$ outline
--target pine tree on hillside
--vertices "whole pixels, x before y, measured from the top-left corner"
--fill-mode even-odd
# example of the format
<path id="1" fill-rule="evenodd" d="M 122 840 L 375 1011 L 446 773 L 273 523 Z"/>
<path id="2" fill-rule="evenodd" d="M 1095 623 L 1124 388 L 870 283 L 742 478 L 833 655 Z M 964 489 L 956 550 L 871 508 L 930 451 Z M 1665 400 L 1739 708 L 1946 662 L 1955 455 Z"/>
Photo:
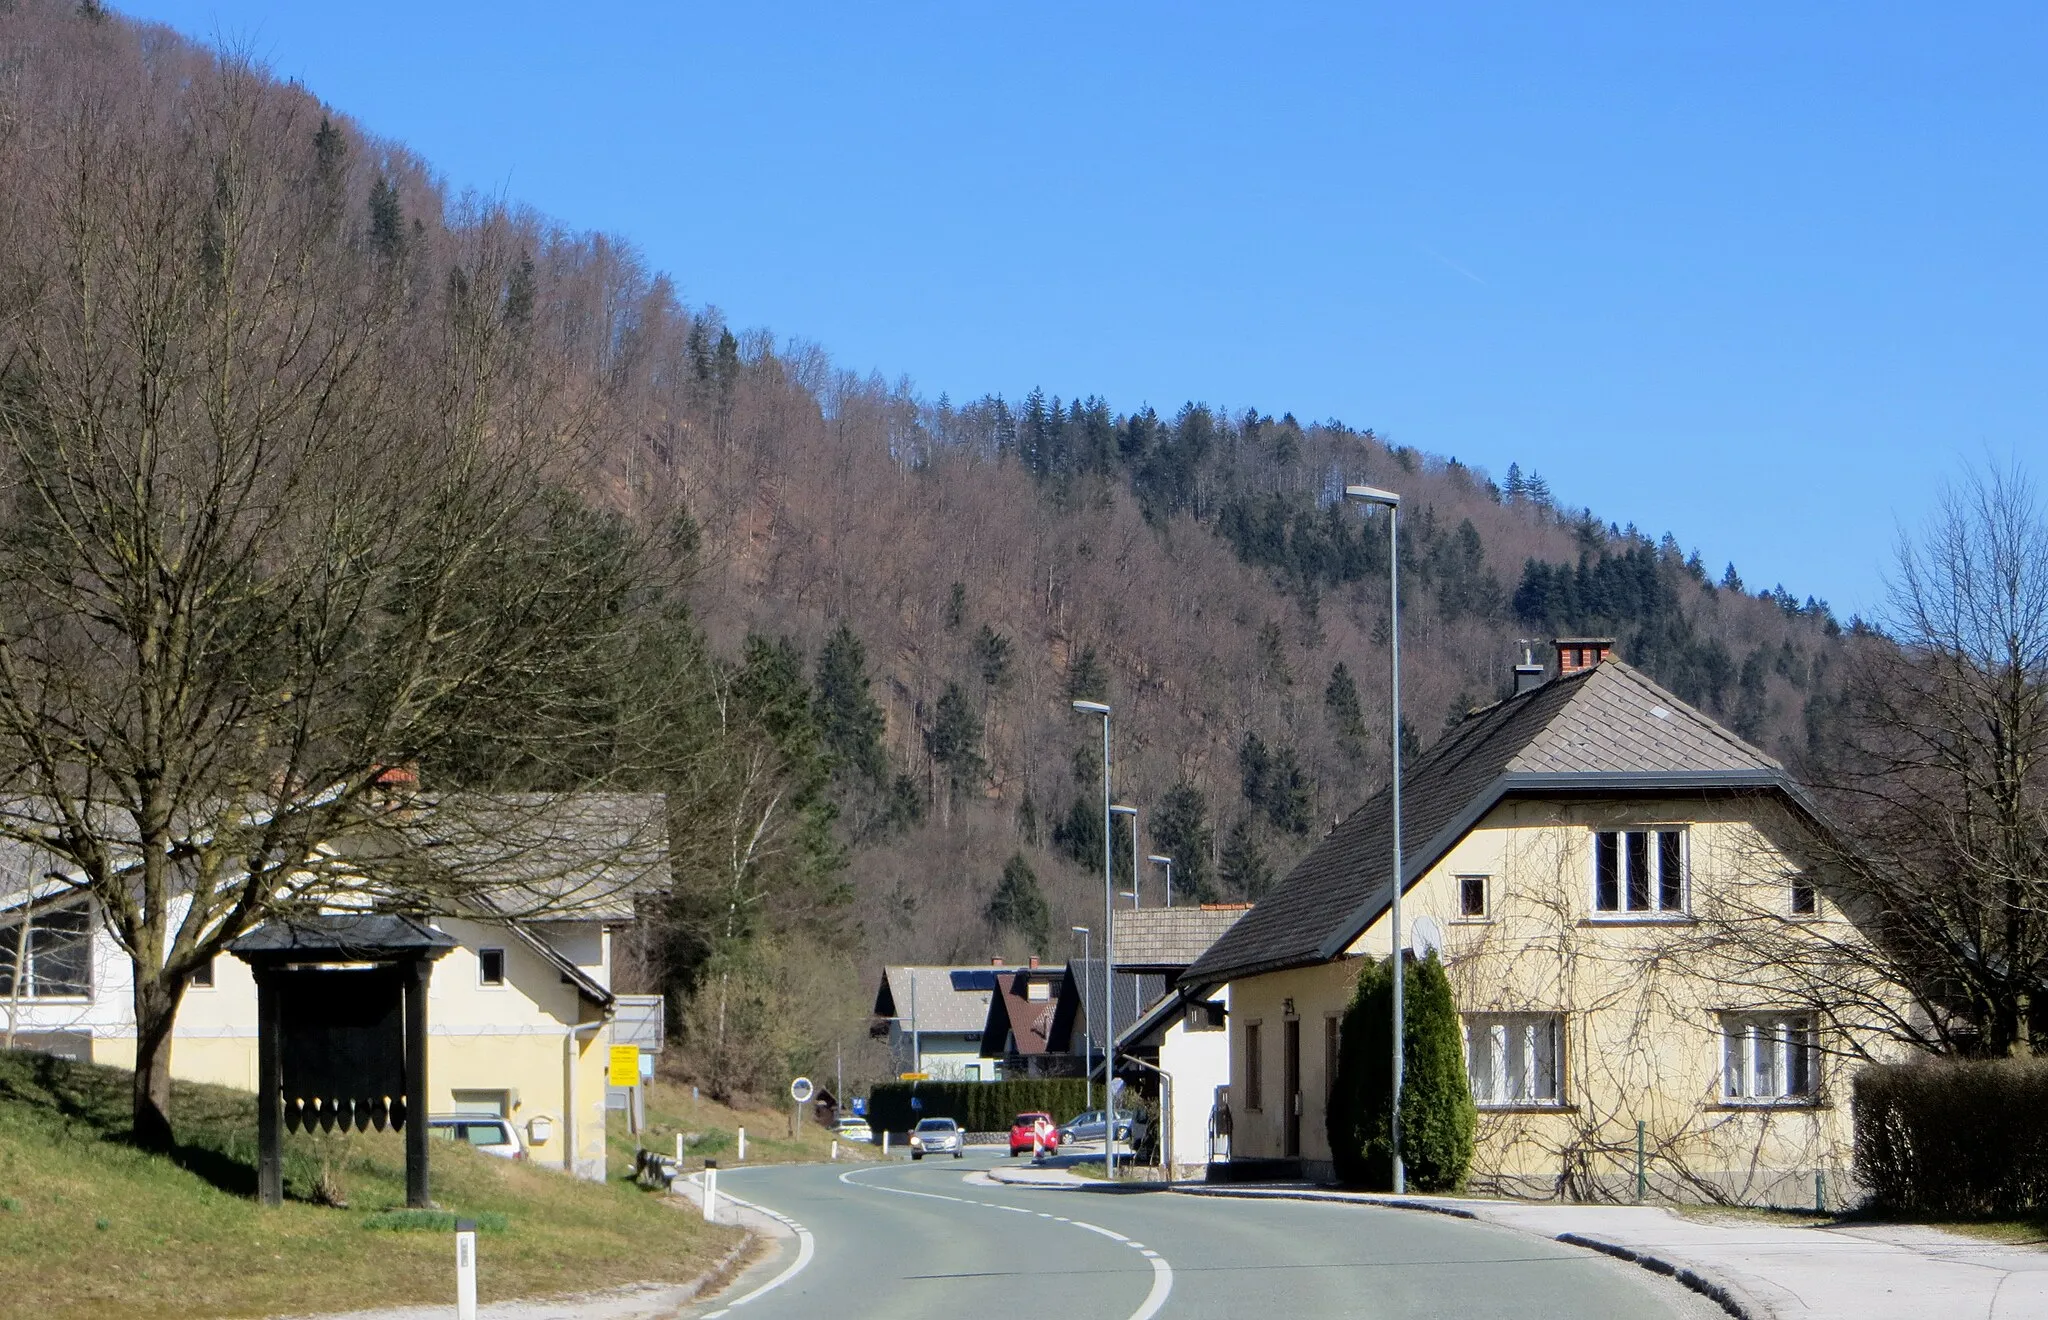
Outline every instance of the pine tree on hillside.
<path id="1" fill-rule="evenodd" d="M 885 726 L 884 713 L 871 696 L 863 643 L 843 622 L 825 642 L 817 661 L 814 712 L 823 743 L 843 773 L 871 785 L 881 785 L 887 777 L 887 757 L 881 740 Z"/>
<path id="2" fill-rule="evenodd" d="M 1173 887 L 1178 898 L 1208 901 L 1214 896 L 1211 878 L 1211 853 L 1213 846 L 1213 831 L 1208 822 L 1206 802 L 1200 790 L 1191 783 L 1182 780 L 1165 793 L 1153 817 L 1151 829 L 1152 838 L 1162 853 L 1173 858 Z"/>
<path id="3" fill-rule="evenodd" d="M 1218 861 L 1219 878 L 1225 886 L 1237 896 L 1253 900 L 1260 898 L 1270 889 L 1273 879 L 1270 865 L 1254 834 L 1251 818 L 1242 816 L 1233 824 Z"/>
<path id="4" fill-rule="evenodd" d="M 1005 865 L 995 890 L 985 910 L 990 925 L 998 929 L 1009 929 L 1023 936 L 1032 952 L 1043 955 L 1050 944 L 1051 914 L 1036 877 L 1022 854 L 1013 854 Z"/>
<path id="5" fill-rule="evenodd" d="M 1010 676 L 1012 644 L 1008 638 L 984 622 L 973 640 L 972 649 L 975 662 L 984 683 L 989 688 L 999 690 L 1007 686 Z"/>
<path id="6" fill-rule="evenodd" d="M 1333 667 L 1324 695 L 1326 709 L 1332 730 L 1345 753 L 1355 761 L 1363 756 L 1366 733 L 1360 700 L 1355 682 L 1346 664 L 1340 661 Z"/>
<path id="7" fill-rule="evenodd" d="M 1247 731 L 1241 741 L 1238 754 L 1241 794 L 1247 802 L 1262 808 L 1267 800 L 1268 787 L 1272 772 L 1272 759 L 1266 743 L 1255 731 Z"/>
<path id="8" fill-rule="evenodd" d="M 986 776 L 986 764 L 979 751 L 984 731 L 982 720 L 957 683 L 948 682 L 935 708 L 933 725 L 926 735 L 926 746 L 934 762 L 945 769 L 947 792 L 941 800 L 949 804 L 953 796 L 978 790 Z"/>
<path id="9" fill-rule="evenodd" d="M 1071 662 L 1067 678 L 1067 694 L 1070 700 L 1102 700 L 1107 696 L 1108 677 L 1092 646 L 1085 646 Z"/>

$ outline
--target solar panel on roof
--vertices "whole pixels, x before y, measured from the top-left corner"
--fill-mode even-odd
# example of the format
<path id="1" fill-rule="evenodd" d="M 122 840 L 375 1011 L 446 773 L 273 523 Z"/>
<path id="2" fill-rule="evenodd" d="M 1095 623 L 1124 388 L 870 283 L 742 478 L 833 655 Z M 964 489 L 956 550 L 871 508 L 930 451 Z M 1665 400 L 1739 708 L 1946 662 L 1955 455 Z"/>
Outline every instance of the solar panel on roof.
<path id="1" fill-rule="evenodd" d="M 956 991 L 993 991 L 996 987 L 996 968 L 987 969 L 955 969 L 950 974 L 952 988 Z"/>

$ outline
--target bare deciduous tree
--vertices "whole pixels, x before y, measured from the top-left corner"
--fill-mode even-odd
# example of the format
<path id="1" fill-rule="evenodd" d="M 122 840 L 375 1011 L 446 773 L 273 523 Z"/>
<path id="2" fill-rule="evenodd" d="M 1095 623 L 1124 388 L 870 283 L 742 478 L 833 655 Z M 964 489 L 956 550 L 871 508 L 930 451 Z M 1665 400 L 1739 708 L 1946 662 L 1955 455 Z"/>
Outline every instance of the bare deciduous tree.
<path id="1" fill-rule="evenodd" d="M 407 864 L 417 813 L 392 782 L 436 769 L 484 788 L 520 787 L 529 806 L 617 770 L 644 568 L 632 539 L 581 506 L 572 491 L 592 411 L 527 334 L 516 235 L 487 214 L 453 232 L 406 223 L 383 176 L 364 225 L 354 204 L 372 188 L 306 98 L 228 58 L 187 61 L 156 85 L 87 77 L 39 125 L 49 136 L 7 159 L 12 199 L 0 221 L 0 833 L 56 855 L 134 964 L 136 1139 L 169 1143 L 171 1030 L 188 977 L 268 914 L 362 886 L 408 903 L 453 903 L 484 874 Z"/>

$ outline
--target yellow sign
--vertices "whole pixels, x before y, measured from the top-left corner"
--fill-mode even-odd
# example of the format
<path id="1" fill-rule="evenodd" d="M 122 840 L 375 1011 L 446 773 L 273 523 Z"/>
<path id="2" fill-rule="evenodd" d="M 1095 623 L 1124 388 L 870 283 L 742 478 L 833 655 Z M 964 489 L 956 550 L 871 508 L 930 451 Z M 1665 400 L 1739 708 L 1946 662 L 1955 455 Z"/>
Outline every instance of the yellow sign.
<path id="1" fill-rule="evenodd" d="M 615 1045 L 610 1048 L 609 1063 L 609 1084 L 613 1086 L 630 1087 L 640 1085 L 639 1047 L 632 1045 Z"/>
<path id="2" fill-rule="evenodd" d="M 899 1080 L 908 1081 L 921 1081 L 929 1079 L 929 1074 L 922 1072 L 906 1072 L 899 1074 Z"/>

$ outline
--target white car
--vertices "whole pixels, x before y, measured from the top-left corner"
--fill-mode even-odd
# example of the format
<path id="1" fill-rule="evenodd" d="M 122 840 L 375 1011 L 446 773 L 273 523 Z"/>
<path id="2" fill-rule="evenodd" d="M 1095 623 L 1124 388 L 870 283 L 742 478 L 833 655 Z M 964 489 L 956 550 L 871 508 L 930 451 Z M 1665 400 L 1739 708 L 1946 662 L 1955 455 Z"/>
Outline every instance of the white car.
<path id="1" fill-rule="evenodd" d="M 509 1120 L 488 1116 L 434 1116 L 429 1119 L 430 1135 L 442 1139 L 463 1142 L 484 1153 L 512 1160 L 526 1160 L 526 1151 L 515 1127 Z"/>
<path id="2" fill-rule="evenodd" d="M 835 1136 L 842 1141 L 869 1144 L 873 1143 L 873 1133 L 865 1117 L 855 1116 L 843 1116 L 838 1119 L 835 1128 Z"/>

